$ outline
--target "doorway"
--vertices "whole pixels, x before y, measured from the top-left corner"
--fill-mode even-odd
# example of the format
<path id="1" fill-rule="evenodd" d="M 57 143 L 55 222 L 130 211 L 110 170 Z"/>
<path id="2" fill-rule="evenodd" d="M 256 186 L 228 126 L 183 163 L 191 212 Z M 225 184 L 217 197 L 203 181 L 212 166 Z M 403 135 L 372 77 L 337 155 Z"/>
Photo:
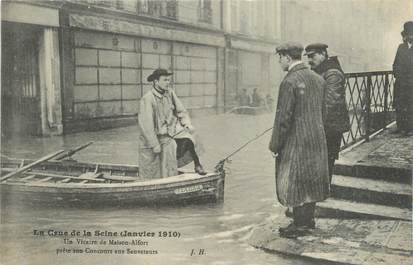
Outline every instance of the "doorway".
<path id="1" fill-rule="evenodd" d="M 37 135 L 41 134 L 41 117 L 40 94 L 39 69 L 39 40 L 42 28 L 25 24 L 2 22 L 2 31 L 1 54 L 2 58 L 1 97 L 1 109 L 2 113 L 1 118 L 1 130 L 2 136 L 21 135 Z"/>

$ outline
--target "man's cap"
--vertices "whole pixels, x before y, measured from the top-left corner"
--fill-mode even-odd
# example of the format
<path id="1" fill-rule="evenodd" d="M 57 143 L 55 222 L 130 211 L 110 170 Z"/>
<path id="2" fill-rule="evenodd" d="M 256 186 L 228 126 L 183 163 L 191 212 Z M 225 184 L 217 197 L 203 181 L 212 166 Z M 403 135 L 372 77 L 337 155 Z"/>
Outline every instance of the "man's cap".
<path id="1" fill-rule="evenodd" d="M 313 54 L 317 52 L 326 51 L 326 50 L 328 47 L 328 45 L 327 44 L 319 43 L 312 43 L 314 44 L 309 44 L 305 49 L 305 54 L 303 54 L 307 56 Z"/>
<path id="2" fill-rule="evenodd" d="M 404 36 L 411 35 L 413 35 L 413 21 L 406 21 L 408 22 L 404 23 L 403 30 L 402 34 L 404 34 Z"/>
<path id="3" fill-rule="evenodd" d="M 299 43 L 293 42 L 288 42 L 283 44 L 282 44 L 276 48 L 276 53 L 291 52 L 299 53 L 301 54 L 303 50 L 303 46 Z"/>
<path id="4" fill-rule="evenodd" d="M 147 77 L 147 81 L 150 82 L 154 81 L 155 79 L 159 79 L 160 76 L 169 76 L 173 74 L 172 72 L 169 72 L 165 69 L 159 68 L 155 70 L 154 71 L 151 75 Z"/>

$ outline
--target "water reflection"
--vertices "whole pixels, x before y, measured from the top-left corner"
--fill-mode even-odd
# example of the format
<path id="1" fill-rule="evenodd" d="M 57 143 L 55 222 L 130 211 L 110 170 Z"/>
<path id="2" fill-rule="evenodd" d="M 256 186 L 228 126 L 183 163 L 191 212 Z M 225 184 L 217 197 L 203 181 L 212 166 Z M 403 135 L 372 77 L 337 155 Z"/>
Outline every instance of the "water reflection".
<path id="1" fill-rule="evenodd" d="M 223 204 L 192 205 L 184 207 L 109 208 L 105 207 L 94 209 L 24 207 L 14 205 L 3 208 L 1 215 L 1 237 L 3 249 L 2 264 L 85 264 L 89 263 L 112 264 L 272 264 L 309 264 L 309 262 L 265 253 L 248 246 L 247 240 L 254 226 L 268 219 L 284 221 L 282 208 L 276 203 L 274 181 L 274 162 L 267 148 L 269 133 L 255 142 L 234 157 L 232 163 L 227 165 L 227 173 L 225 191 L 225 200 Z M 24 139 L 13 139 L 3 143 L 3 152 L 10 156 L 28 158 L 35 158 L 62 148 L 72 148 L 93 140 L 94 144 L 73 157 L 79 161 L 136 164 L 137 160 L 137 147 L 136 126 L 104 131 L 80 133 L 59 137 Z M 87 254 L 71 255 L 67 254 L 55 255 L 56 248 L 63 247 L 62 238 L 45 239 L 33 236 L 33 229 L 40 230 L 53 229 L 57 230 L 118 231 L 176 231 L 181 234 L 181 238 L 149 238 L 147 249 L 157 249 L 158 255 L 121 255 Z M 257 135 L 272 125 L 273 116 L 268 114 L 256 116 L 228 114 L 194 119 L 194 124 L 205 145 L 205 153 L 201 158 L 206 168 L 212 169 L 218 161 L 246 141 Z M 192 249 L 204 249 L 206 255 L 190 257 Z"/>

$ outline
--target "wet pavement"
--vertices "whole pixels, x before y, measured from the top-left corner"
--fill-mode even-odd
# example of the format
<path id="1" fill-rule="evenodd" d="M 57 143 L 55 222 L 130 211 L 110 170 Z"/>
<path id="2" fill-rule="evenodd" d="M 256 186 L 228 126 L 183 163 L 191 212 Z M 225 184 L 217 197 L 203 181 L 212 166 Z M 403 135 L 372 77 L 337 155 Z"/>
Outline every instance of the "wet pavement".
<path id="1" fill-rule="evenodd" d="M 322 264 L 287 256 L 269 254 L 250 246 L 247 239 L 251 236 L 253 229 L 257 224 L 270 220 L 276 223 L 285 221 L 283 214 L 284 209 L 276 202 L 274 180 L 274 161 L 267 148 L 269 139 L 269 132 L 233 157 L 232 163 L 227 164 L 227 174 L 225 186 L 225 201 L 221 206 L 216 204 L 178 207 L 144 208 L 132 208 L 124 209 L 103 207 L 98 209 L 50 208 L 30 208 L 12 205 L 2 209 L 1 218 L 1 264 L 131 264 L 214 264 L 218 265 L 241 264 L 295 264 Z M 17 138 L 2 142 L 2 153 L 10 157 L 29 158 L 37 158 L 62 148 L 72 148 L 93 140 L 93 145 L 72 157 L 80 161 L 129 164 L 137 164 L 137 126 L 133 126 L 104 131 L 78 133 L 60 137 L 21 139 Z M 157 250 L 157 255 L 141 254 L 98 254 L 94 253 L 72 254 L 56 254 L 56 249 L 66 246 L 61 237 L 41 237 L 33 235 L 33 230 L 50 230 L 99 230 L 118 231 L 176 231 L 180 233 L 180 237 L 146 239 L 149 245 L 137 249 Z M 247 141 L 273 125 L 273 114 L 264 114 L 255 116 L 228 114 L 192 119 L 197 131 L 203 142 L 205 153 L 200 157 L 206 169 L 212 169 L 218 161 Z M 191 255 L 192 250 L 203 250 L 204 255 Z M 114 246 L 120 249 L 125 246 Z"/>
<path id="2" fill-rule="evenodd" d="M 413 136 L 405 136 L 400 134 L 394 133 L 396 126 L 395 122 L 394 122 L 376 136 L 371 138 L 369 142 L 364 142 L 360 145 L 356 145 L 347 149 L 340 154 L 340 159 L 336 162 L 339 164 L 353 165 L 357 163 L 365 163 L 369 165 L 374 165 L 384 167 L 409 169 L 413 169 Z"/>
<path id="3" fill-rule="evenodd" d="M 319 219 L 316 228 L 308 234 L 294 239 L 278 237 L 274 231 L 278 230 L 279 225 L 277 223 L 269 222 L 264 223 L 256 227 L 249 241 L 253 245 L 264 250 L 273 252 L 299 256 L 305 258 L 318 260 L 324 264 L 338 263 L 339 264 L 356 264 L 365 265 L 370 264 L 381 265 L 400 264 L 400 265 L 413 263 L 411 235 L 411 222 L 388 220 L 330 219 Z"/>

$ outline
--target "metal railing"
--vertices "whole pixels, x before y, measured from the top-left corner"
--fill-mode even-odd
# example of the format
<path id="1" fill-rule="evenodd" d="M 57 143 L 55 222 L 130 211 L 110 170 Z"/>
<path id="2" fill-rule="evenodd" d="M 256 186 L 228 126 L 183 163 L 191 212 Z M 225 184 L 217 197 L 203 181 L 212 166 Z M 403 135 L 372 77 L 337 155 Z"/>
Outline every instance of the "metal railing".
<path id="1" fill-rule="evenodd" d="M 345 73 L 346 81 L 346 96 L 350 119 L 351 130 L 343 135 L 342 149 L 364 138 L 368 142 L 370 135 L 379 130 L 384 128 L 395 119 L 393 104 L 393 97 L 394 77 L 392 71 L 379 71 L 377 72 L 371 72 L 349 73 Z"/>

